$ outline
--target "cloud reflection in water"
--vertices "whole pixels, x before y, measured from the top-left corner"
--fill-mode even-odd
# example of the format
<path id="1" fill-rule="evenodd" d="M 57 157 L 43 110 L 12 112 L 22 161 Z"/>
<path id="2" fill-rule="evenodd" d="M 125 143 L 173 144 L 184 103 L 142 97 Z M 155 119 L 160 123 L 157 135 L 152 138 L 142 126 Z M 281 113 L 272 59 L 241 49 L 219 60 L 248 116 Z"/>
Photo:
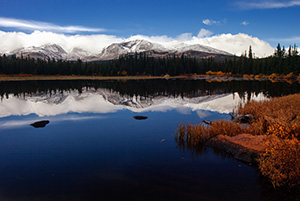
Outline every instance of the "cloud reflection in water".
<path id="1" fill-rule="evenodd" d="M 0 117 L 17 116 L 35 114 L 40 117 L 53 116 L 70 113 L 89 113 L 102 114 L 113 113 L 125 109 L 138 113 L 151 111 L 152 112 L 164 112 L 175 109 L 180 113 L 187 114 L 191 111 L 202 110 L 207 110 L 222 113 L 231 113 L 238 105 L 243 100 L 239 98 L 238 93 L 218 94 L 207 96 L 202 96 L 189 98 L 185 97 L 177 97 L 159 96 L 147 98 L 142 98 L 139 96 L 130 97 L 126 96 L 122 96 L 118 93 L 103 89 L 98 89 L 91 91 L 84 91 L 80 95 L 77 91 L 73 90 L 63 93 L 43 95 L 39 94 L 28 96 L 21 98 L 9 94 L 8 99 L 3 99 L 0 105 Z M 261 93 L 256 96 L 254 94 L 251 99 L 258 100 L 262 100 L 266 98 Z"/>

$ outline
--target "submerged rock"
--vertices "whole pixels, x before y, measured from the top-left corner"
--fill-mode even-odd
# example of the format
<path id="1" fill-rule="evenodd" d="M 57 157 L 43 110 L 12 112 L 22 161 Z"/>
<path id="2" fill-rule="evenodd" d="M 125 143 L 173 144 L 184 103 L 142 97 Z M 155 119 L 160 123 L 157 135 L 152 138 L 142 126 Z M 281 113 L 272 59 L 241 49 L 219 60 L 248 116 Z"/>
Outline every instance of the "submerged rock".
<path id="1" fill-rule="evenodd" d="M 38 121 L 31 124 L 29 125 L 32 126 L 35 128 L 42 128 L 46 126 L 50 121 L 48 120 L 41 120 L 43 121 Z"/>
<path id="2" fill-rule="evenodd" d="M 148 118 L 149 117 L 143 116 L 133 116 L 134 119 L 139 120 L 144 120 Z"/>

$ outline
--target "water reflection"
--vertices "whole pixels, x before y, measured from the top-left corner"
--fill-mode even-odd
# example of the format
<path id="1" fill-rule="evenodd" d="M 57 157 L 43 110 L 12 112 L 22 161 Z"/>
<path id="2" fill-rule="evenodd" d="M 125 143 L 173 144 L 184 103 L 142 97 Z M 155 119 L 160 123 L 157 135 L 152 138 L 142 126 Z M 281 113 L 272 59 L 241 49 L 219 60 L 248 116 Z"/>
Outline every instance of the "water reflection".
<path id="1" fill-rule="evenodd" d="M 273 97 L 296 93 L 299 92 L 299 83 L 290 84 L 285 82 L 281 82 L 273 83 L 269 81 L 238 81 L 236 80 L 228 82 L 207 82 L 203 80 L 130 80 L 125 82 L 123 81 L 34 81 L 0 82 L 0 95 L 2 99 L 10 94 L 17 96 L 23 97 L 29 94 L 41 93 L 41 92 L 50 94 L 55 93 L 76 90 L 79 94 L 85 89 L 93 89 L 97 90 L 98 88 L 107 89 L 110 91 L 118 92 L 122 96 L 132 97 L 137 96 L 143 97 L 156 96 L 191 97 L 196 97 L 206 95 L 220 94 L 233 93 L 237 92 L 240 98 L 245 99 L 250 99 L 252 94 L 257 95 L 262 92 L 267 97 Z"/>
<path id="2" fill-rule="evenodd" d="M 253 164 L 250 164 L 253 169 L 256 173 L 258 175 L 256 183 L 260 188 L 260 199 L 258 200 L 265 201 L 298 201 L 300 197 L 300 193 L 298 189 L 275 188 L 273 186 L 269 180 L 261 175 L 260 174 L 257 166 Z M 178 150 L 182 153 L 189 153 L 195 159 L 199 159 L 206 156 L 211 152 L 216 156 L 220 157 L 224 160 L 232 160 L 232 155 L 221 150 L 217 148 L 213 148 L 205 146 L 205 144 L 197 146 L 196 147 L 175 138 L 176 146 Z M 245 169 L 249 167 L 249 163 L 245 163 L 241 162 L 242 163 L 237 166 L 241 169 Z"/>
<path id="3" fill-rule="evenodd" d="M 273 199 L 272 191 L 252 168 L 207 148 L 191 149 L 187 147 L 176 147 L 174 132 L 180 122 L 198 123 L 204 119 L 212 120 L 231 118 L 227 113 L 232 111 L 238 102 L 255 98 L 259 99 L 299 92 L 300 88 L 298 84 L 286 86 L 286 83 L 248 82 L 209 83 L 202 80 L 150 80 L 146 81 L 46 81 L 0 82 L 0 91 L 1 95 L 0 112 L 0 200 L 39 200 L 219 200 L 223 201 L 242 200 L 248 201 L 259 200 L 265 201 Z M 28 125 L 45 118 L 51 122 L 44 129 L 34 129 Z M 132 116 L 144 116 L 149 118 L 143 121 L 138 121 Z M 284 201 L 283 195 L 278 195 Z"/>
<path id="4" fill-rule="evenodd" d="M 0 117 L 4 117 L 12 115 L 22 115 L 35 114 L 39 116 L 51 116 L 73 112 L 82 113 L 86 112 L 95 113 L 113 113 L 123 109 L 127 109 L 135 112 L 158 111 L 167 111 L 172 109 L 176 109 L 181 112 L 185 112 L 199 110 L 204 110 L 215 111 L 221 113 L 229 113 L 237 106 L 239 102 L 252 99 L 261 100 L 267 97 L 279 96 L 300 91 L 298 82 L 292 85 L 285 83 L 272 83 L 268 81 L 236 81 L 219 83 L 215 82 L 210 83 L 203 80 L 150 80 L 145 81 L 129 81 L 125 82 L 115 81 L 36 81 L 14 82 L 0 82 L 1 103 L 0 104 Z"/>

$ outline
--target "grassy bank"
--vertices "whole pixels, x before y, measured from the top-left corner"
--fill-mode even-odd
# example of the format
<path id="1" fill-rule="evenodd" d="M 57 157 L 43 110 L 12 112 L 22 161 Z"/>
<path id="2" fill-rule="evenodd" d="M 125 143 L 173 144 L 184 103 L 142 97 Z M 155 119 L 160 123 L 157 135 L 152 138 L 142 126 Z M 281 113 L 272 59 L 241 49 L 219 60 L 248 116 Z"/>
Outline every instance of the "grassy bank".
<path id="1" fill-rule="evenodd" d="M 182 143 L 185 143 L 189 146 L 198 146 L 207 140 L 220 134 L 230 136 L 235 136 L 244 133 L 255 135 L 263 135 L 267 136 L 264 145 L 265 149 L 257 160 L 258 162 L 258 167 L 261 174 L 269 179 L 275 187 L 278 186 L 300 187 L 300 94 L 295 94 L 260 102 L 250 101 L 238 110 L 238 114 L 241 115 L 251 114 L 253 116 L 253 120 L 248 124 L 242 124 L 231 121 L 220 121 L 212 122 L 211 125 L 205 125 L 201 124 L 197 125 L 187 124 L 180 124 L 176 134 L 176 139 Z"/>
<path id="2" fill-rule="evenodd" d="M 141 75 L 129 76 L 101 76 L 97 75 L 93 76 L 75 75 L 42 75 L 20 74 L 14 74 L 10 75 L 6 74 L 0 74 L 0 81 L 14 81 L 37 80 L 123 80 L 154 79 L 204 79 L 210 82 L 219 82 L 235 80 L 256 80 L 260 81 L 265 80 L 269 80 L 273 82 L 290 82 L 288 83 L 300 82 L 300 74 L 298 77 L 291 73 L 287 75 L 283 75 L 273 74 L 268 76 L 266 75 L 233 75 L 230 73 L 214 72 L 208 71 L 207 73 L 202 75 L 200 74 L 185 74 L 177 76 L 162 75 L 160 76 Z"/>

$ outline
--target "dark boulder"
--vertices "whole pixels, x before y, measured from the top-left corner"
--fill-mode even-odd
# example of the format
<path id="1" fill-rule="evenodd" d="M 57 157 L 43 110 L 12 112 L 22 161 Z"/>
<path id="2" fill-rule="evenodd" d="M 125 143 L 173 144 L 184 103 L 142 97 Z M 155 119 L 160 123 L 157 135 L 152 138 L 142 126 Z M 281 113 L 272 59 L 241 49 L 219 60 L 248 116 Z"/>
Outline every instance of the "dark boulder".
<path id="1" fill-rule="evenodd" d="M 46 126 L 50 121 L 48 120 L 41 120 L 43 121 L 38 121 L 31 124 L 29 125 L 32 126 L 35 128 L 42 128 Z"/>
<path id="2" fill-rule="evenodd" d="M 229 114 L 231 117 L 232 121 L 239 123 L 245 124 L 249 124 L 255 120 L 255 117 L 253 115 L 249 114 L 244 115 L 238 114 Z"/>
<path id="3" fill-rule="evenodd" d="M 144 120 L 148 118 L 149 117 L 143 116 L 133 116 L 134 119 L 139 120 Z"/>

